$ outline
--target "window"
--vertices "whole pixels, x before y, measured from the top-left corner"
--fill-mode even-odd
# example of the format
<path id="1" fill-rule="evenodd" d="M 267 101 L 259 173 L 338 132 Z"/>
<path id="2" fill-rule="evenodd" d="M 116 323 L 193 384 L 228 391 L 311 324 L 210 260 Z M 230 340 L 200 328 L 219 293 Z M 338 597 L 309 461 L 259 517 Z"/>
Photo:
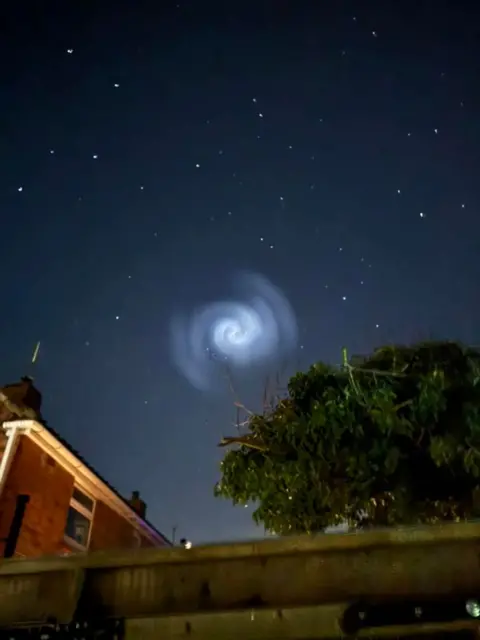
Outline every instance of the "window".
<path id="1" fill-rule="evenodd" d="M 91 513 L 93 513 L 94 502 L 92 499 L 75 487 L 73 493 L 72 499 L 76 501 Z"/>
<path id="2" fill-rule="evenodd" d="M 75 486 L 72 496 L 67 516 L 67 520 L 65 530 L 65 541 L 69 547 L 84 550 L 88 548 L 92 524 L 95 501 Z"/>

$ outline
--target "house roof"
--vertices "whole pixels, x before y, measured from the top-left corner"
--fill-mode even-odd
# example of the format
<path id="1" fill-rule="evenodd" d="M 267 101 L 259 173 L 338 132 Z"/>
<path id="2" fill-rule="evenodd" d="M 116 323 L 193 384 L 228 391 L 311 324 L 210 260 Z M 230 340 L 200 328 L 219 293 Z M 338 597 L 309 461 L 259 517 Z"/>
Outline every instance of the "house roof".
<path id="1" fill-rule="evenodd" d="M 33 384 L 33 380 L 27 376 L 17 383 L 6 385 L 0 389 L 0 404 L 4 405 L 9 417 L 5 417 L 5 410 L 0 410 L 0 423 L 13 418 L 34 420 L 56 439 L 58 443 L 74 456 L 88 471 L 94 475 L 129 509 L 139 518 L 129 501 L 123 496 L 74 448 L 55 430 L 49 426 L 41 414 L 41 394 Z M 173 545 L 151 522 L 144 518 L 140 518 L 150 530 L 156 533 L 169 547 Z"/>

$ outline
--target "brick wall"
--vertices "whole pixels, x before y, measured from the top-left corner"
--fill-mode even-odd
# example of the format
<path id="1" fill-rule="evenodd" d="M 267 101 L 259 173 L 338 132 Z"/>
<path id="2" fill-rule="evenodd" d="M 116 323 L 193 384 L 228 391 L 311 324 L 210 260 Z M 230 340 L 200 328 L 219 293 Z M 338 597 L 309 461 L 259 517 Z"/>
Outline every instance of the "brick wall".
<path id="1" fill-rule="evenodd" d="M 3 457 L 4 452 L 7 442 L 7 437 L 5 431 L 2 429 L 0 429 L 0 464 Z"/>
<path id="2" fill-rule="evenodd" d="M 22 493 L 30 496 L 17 545 L 17 553 L 26 556 L 36 556 L 57 553 L 62 545 L 67 513 L 74 484 L 73 477 L 25 436 L 20 436 L 17 448 L 0 500 L 0 539 L 4 540 L 7 535 L 15 509 L 17 496 Z"/>
<path id="3" fill-rule="evenodd" d="M 68 550 L 64 542 L 64 532 L 74 485 L 74 478 L 26 436 L 21 436 L 0 500 L 0 556 L 3 552 L 4 544 L 14 514 L 17 496 L 21 494 L 29 495 L 30 499 L 26 509 L 16 551 L 18 555 L 33 557 L 62 553 Z M 137 535 L 133 526 L 104 503 L 96 501 L 89 550 L 130 549 L 152 546 L 147 537 Z"/>
<path id="4" fill-rule="evenodd" d="M 90 550 L 93 551 L 107 549 L 131 549 L 141 547 L 148 547 L 152 546 L 148 539 L 135 533 L 135 530 L 130 523 L 115 512 L 104 503 L 97 502 L 95 507 L 93 527 L 90 540 Z"/>

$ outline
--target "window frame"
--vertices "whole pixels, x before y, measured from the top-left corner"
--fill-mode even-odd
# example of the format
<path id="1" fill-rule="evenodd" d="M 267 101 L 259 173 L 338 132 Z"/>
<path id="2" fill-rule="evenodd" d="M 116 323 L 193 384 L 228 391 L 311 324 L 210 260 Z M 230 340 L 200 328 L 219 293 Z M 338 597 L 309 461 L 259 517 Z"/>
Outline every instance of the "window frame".
<path id="1" fill-rule="evenodd" d="M 94 497 L 75 483 L 72 489 L 72 493 L 68 507 L 67 518 L 68 520 L 68 512 L 71 508 L 91 522 L 89 526 L 87 540 L 85 545 L 72 538 L 65 532 L 64 533 L 63 539 L 66 545 L 74 550 L 83 551 L 88 551 L 90 544 L 92 530 L 96 505 L 96 501 Z M 75 490 L 85 495 L 88 499 L 92 501 L 92 509 L 90 510 L 80 503 L 73 496 Z M 64 527 L 66 528 L 67 521 Z"/>
<path id="2" fill-rule="evenodd" d="M 95 500 L 87 493 L 79 488 L 78 486 L 74 485 L 71 498 L 71 502 L 74 502 L 76 506 L 75 507 L 78 511 L 83 510 L 87 513 L 92 515 L 95 505 Z M 75 492 L 82 494 L 86 498 L 92 503 L 91 509 L 75 498 Z"/>

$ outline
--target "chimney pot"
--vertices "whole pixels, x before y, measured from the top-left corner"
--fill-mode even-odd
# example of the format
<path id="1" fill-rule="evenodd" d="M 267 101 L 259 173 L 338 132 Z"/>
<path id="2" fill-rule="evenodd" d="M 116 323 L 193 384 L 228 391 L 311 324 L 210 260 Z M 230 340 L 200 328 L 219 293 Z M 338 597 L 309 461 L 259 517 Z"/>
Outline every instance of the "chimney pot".
<path id="1" fill-rule="evenodd" d="M 128 501 L 133 510 L 144 520 L 146 516 L 146 505 L 144 501 L 140 497 L 140 492 L 137 490 L 132 491 L 131 499 Z"/>

